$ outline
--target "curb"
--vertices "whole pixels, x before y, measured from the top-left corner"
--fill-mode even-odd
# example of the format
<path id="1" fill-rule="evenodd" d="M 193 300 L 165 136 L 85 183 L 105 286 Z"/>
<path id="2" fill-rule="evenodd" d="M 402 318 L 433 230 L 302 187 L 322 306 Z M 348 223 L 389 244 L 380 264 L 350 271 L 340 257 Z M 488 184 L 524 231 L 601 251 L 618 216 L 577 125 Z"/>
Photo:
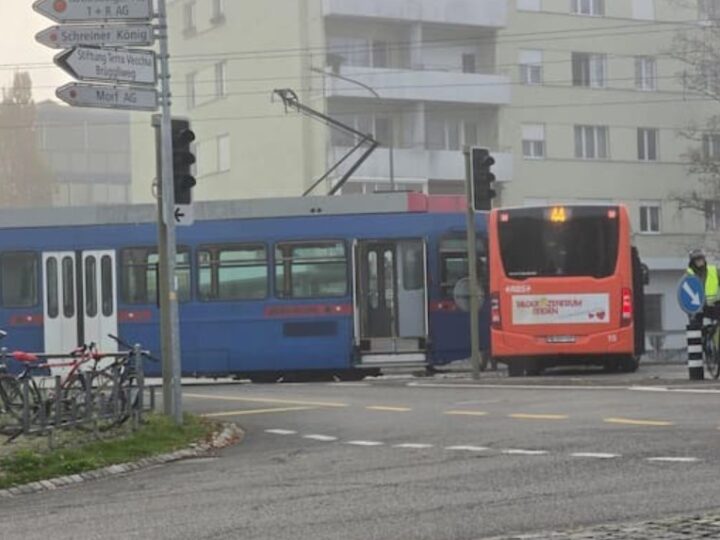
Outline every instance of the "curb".
<path id="1" fill-rule="evenodd" d="M 0 490 L 0 499 L 14 498 L 18 496 L 56 490 L 68 486 L 116 476 L 182 460 L 203 457 L 214 451 L 223 449 L 238 443 L 242 440 L 244 433 L 236 424 L 223 424 L 222 430 L 215 433 L 211 441 L 194 444 L 187 448 L 170 453 L 142 459 L 135 462 L 111 465 L 103 468 L 91 471 L 39 481 L 24 485 Z"/>

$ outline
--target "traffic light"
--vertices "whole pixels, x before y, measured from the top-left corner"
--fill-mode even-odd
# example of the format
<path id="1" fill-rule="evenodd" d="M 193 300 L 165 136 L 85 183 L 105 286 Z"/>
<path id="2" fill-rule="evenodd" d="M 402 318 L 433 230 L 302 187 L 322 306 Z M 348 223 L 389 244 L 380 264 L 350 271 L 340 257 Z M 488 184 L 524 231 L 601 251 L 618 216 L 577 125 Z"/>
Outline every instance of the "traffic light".
<path id="1" fill-rule="evenodd" d="M 172 119 L 172 144 L 173 150 L 174 184 L 175 204 L 180 205 L 190 205 L 192 202 L 192 189 L 197 184 L 196 180 L 192 174 L 192 167 L 196 162 L 196 158 L 192 150 L 191 146 L 196 137 L 190 126 L 190 121 L 183 119 Z"/>
<path id="2" fill-rule="evenodd" d="M 495 160 L 491 155 L 489 149 L 475 147 L 471 149 L 471 162 L 473 206 L 476 211 L 489 211 L 492 207 L 492 200 L 497 195 L 493 185 L 496 179 L 490 168 L 495 164 Z"/>

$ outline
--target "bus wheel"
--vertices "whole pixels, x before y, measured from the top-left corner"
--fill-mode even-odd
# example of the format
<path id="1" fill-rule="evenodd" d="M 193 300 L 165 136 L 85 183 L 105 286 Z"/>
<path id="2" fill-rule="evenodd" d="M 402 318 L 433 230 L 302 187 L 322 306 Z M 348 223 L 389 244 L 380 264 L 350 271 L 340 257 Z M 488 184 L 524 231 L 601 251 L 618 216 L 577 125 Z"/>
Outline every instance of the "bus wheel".
<path id="1" fill-rule="evenodd" d="M 345 382 L 353 382 L 362 381 L 369 374 L 362 370 L 343 370 L 335 373 L 335 378 L 340 381 Z"/>
<path id="2" fill-rule="evenodd" d="M 639 358 L 630 357 L 629 358 L 625 358 L 621 360 L 620 364 L 622 372 L 628 373 L 632 373 L 636 372 L 639 368 Z"/>
<path id="3" fill-rule="evenodd" d="M 603 367 L 604 371 L 608 373 L 615 373 L 619 371 L 621 362 L 617 359 L 608 359 L 604 361 Z"/>
<path id="4" fill-rule="evenodd" d="M 517 360 L 508 362 L 508 377 L 520 377 L 524 376 L 525 372 L 525 362 L 521 360 Z"/>
<path id="5" fill-rule="evenodd" d="M 525 364 L 525 374 L 528 376 L 541 376 L 544 370 L 544 366 L 542 360 L 537 359 L 535 360 L 528 360 Z"/>

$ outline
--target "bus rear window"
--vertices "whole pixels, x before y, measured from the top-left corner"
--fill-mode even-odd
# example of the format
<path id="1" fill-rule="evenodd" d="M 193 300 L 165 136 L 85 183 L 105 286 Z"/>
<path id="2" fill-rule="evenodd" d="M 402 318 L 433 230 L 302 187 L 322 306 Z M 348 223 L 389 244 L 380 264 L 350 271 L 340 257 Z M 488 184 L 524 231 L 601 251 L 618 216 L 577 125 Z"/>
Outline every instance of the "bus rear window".
<path id="1" fill-rule="evenodd" d="M 500 251 L 505 272 L 508 277 L 518 279 L 534 277 L 585 277 L 604 278 L 613 275 L 617 264 L 619 236 L 619 221 L 617 208 L 599 207 L 569 207 L 560 209 L 534 208 L 501 212 L 498 226 Z"/>

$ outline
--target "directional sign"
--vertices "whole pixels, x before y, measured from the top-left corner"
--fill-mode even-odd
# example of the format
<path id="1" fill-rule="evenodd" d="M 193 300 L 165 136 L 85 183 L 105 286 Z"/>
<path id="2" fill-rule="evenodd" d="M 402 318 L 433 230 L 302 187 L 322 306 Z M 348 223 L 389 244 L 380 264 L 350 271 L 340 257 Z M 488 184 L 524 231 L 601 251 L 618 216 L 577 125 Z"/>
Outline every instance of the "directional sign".
<path id="1" fill-rule="evenodd" d="M 54 59 L 55 64 L 79 80 L 88 81 L 156 85 L 157 81 L 156 59 L 154 51 L 138 50 L 106 49 L 87 47 L 76 47 L 58 54 Z"/>
<path id="2" fill-rule="evenodd" d="M 56 97 L 72 106 L 143 111 L 155 111 L 158 107 L 158 97 L 156 89 L 118 86 L 95 85 L 87 84 L 71 83 L 60 87 L 56 92 Z"/>
<path id="3" fill-rule="evenodd" d="M 66 49 L 81 45 L 96 46 L 151 46 L 155 41 L 153 25 L 147 24 L 133 25 L 58 25 L 47 28 L 36 35 L 36 41 L 48 47 L 58 49 Z"/>
<path id="4" fill-rule="evenodd" d="M 33 10 L 57 22 L 74 22 L 147 20 L 151 19 L 153 15 L 152 0 L 37 0 L 33 5 Z"/>
<path id="5" fill-rule="evenodd" d="M 194 224 L 194 209 L 193 205 L 176 205 L 174 211 L 174 216 L 173 214 L 174 221 L 177 226 L 189 226 Z"/>
<path id="6" fill-rule="evenodd" d="M 705 302 L 705 298 L 704 285 L 698 277 L 693 275 L 685 275 L 680 281 L 678 287 L 678 301 L 681 308 L 687 314 L 694 314 L 699 313 L 703 309 Z"/>

